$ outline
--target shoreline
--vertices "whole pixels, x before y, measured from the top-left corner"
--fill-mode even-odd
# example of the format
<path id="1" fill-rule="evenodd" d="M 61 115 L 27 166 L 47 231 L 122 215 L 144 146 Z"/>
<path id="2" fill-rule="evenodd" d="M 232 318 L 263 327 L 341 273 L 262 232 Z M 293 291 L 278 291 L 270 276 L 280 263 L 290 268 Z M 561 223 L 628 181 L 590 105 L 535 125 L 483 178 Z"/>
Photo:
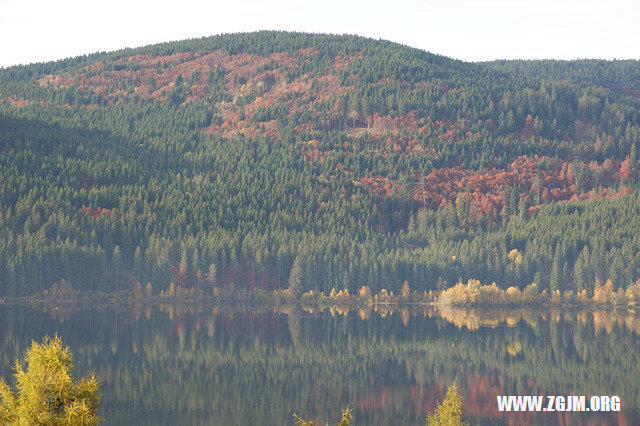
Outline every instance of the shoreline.
<path id="1" fill-rule="evenodd" d="M 0 305 L 9 306 L 24 306 L 36 308 L 58 308 L 76 310 L 147 306 L 172 307 L 188 309 L 213 307 L 227 308 L 273 309 L 279 311 L 287 311 L 299 309 L 311 312 L 321 312 L 328 309 L 341 311 L 358 310 L 383 310 L 392 311 L 409 309 L 477 311 L 513 311 L 528 310 L 540 312 L 559 310 L 625 313 L 635 315 L 639 313 L 635 306 L 606 303 L 598 303 L 591 300 L 570 302 L 545 300 L 491 303 L 467 301 L 463 302 L 447 303 L 437 300 L 425 300 L 421 298 L 397 298 L 382 301 L 371 299 L 363 299 L 353 295 L 348 299 L 337 300 L 328 298 L 311 300 L 304 298 L 278 298 L 269 294 L 257 293 L 245 294 L 240 297 L 217 297 L 210 295 L 196 295 L 189 297 L 176 296 L 170 297 L 158 295 L 138 297 L 127 291 L 119 293 L 78 292 L 72 296 L 56 297 L 39 295 L 19 297 L 0 297 Z"/>

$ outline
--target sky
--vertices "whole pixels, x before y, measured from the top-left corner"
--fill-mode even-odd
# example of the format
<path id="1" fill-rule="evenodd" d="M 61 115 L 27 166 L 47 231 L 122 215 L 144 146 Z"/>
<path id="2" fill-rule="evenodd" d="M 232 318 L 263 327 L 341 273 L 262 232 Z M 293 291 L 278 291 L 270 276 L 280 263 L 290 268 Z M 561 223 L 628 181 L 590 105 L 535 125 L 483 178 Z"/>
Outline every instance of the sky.
<path id="1" fill-rule="evenodd" d="M 498 59 L 574 59 L 578 58 L 627 59 L 640 59 L 640 0 L 396 0 L 392 1 L 330 0 L 317 1 L 289 0 L 164 1 L 160 0 L 0 0 L 0 67 L 59 59 L 99 51 L 108 51 L 162 42 L 227 33 L 274 29 L 320 33 L 355 34 L 392 41 L 462 60 L 475 61 Z"/>

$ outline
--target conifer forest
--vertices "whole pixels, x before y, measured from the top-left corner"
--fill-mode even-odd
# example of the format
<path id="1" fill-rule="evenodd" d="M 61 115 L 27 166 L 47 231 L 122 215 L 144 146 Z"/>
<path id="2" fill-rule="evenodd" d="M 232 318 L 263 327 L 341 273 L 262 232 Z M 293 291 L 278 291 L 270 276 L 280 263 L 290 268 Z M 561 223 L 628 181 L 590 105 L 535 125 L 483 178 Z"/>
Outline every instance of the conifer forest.
<path id="1" fill-rule="evenodd" d="M 640 278 L 640 60 L 615 60 L 463 62 L 394 43 L 361 37 L 267 31 L 201 38 L 0 69 L 0 297 L 20 297 L 39 293 L 64 280 L 79 290 L 112 292 L 150 283 L 154 293 L 174 285 L 181 288 L 218 288 L 231 292 L 295 288 L 297 293 L 346 289 L 353 294 L 365 285 L 377 294 L 382 288 L 398 293 L 406 280 L 414 291 L 440 291 L 469 280 L 522 289 L 534 283 L 542 290 L 593 294 L 595 287 L 610 281 L 613 291 L 625 290 Z"/>

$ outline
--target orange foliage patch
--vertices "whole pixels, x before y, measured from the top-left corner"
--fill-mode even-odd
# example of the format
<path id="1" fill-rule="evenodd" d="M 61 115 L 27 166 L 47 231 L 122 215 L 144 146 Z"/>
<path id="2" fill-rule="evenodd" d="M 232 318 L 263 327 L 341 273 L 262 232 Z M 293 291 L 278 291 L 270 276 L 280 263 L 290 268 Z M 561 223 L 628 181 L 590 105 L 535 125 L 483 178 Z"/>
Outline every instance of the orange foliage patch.
<path id="1" fill-rule="evenodd" d="M 111 210 L 102 208 L 100 207 L 93 208 L 89 207 L 83 205 L 81 208 L 81 212 L 86 215 L 88 215 L 94 220 L 98 219 L 102 214 L 109 215 L 111 214 Z"/>
<path id="2" fill-rule="evenodd" d="M 483 173 L 457 167 L 436 169 L 424 176 L 416 176 L 409 188 L 399 188 L 397 184 L 386 177 L 380 176 L 373 176 L 360 179 L 360 183 L 382 197 L 387 197 L 398 193 L 399 189 L 404 191 L 416 202 L 432 208 L 452 204 L 461 196 L 467 198 L 471 206 L 471 214 L 477 219 L 482 216 L 495 216 L 504 206 L 504 187 L 517 187 L 520 199 L 524 199 L 530 207 L 529 212 L 537 211 L 541 205 L 549 202 L 566 200 L 573 201 L 592 199 L 598 197 L 614 198 L 628 194 L 632 191 L 624 186 L 617 190 L 605 187 L 584 192 L 580 192 L 574 182 L 570 164 L 545 157 L 532 157 L 522 156 L 515 159 L 506 170 L 494 168 Z M 620 164 L 614 161 L 606 162 L 602 166 L 609 171 L 601 174 L 603 183 L 613 184 L 618 181 Z M 543 158 L 551 166 L 547 169 L 542 169 L 537 166 Z"/>

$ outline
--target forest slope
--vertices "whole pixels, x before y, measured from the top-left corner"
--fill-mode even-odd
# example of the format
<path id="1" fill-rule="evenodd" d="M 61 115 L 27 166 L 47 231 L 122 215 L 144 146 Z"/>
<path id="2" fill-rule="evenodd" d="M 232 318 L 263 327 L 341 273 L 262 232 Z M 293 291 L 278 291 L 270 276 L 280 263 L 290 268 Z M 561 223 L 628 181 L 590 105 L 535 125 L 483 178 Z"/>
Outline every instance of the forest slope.
<path id="1" fill-rule="evenodd" d="M 81 289 L 112 290 L 150 281 L 155 289 L 165 289 L 170 281 L 180 286 L 275 289 L 289 286 L 289 271 L 297 258 L 303 289 L 359 288 L 362 284 L 397 291 L 405 279 L 419 290 L 442 288 L 463 277 L 522 287 L 534 281 L 544 289 L 593 289 L 594 284 L 611 278 L 616 287 L 625 287 L 640 277 L 640 220 L 637 190 L 640 135 L 640 61 L 499 61 L 474 65 L 388 42 L 358 37 L 260 31 L 189 40 L 0 70 L 0 295 L 24 295 L 45 289 L 63 277 Z M 521 256 L 507 256 L 514 248 Z"/>

